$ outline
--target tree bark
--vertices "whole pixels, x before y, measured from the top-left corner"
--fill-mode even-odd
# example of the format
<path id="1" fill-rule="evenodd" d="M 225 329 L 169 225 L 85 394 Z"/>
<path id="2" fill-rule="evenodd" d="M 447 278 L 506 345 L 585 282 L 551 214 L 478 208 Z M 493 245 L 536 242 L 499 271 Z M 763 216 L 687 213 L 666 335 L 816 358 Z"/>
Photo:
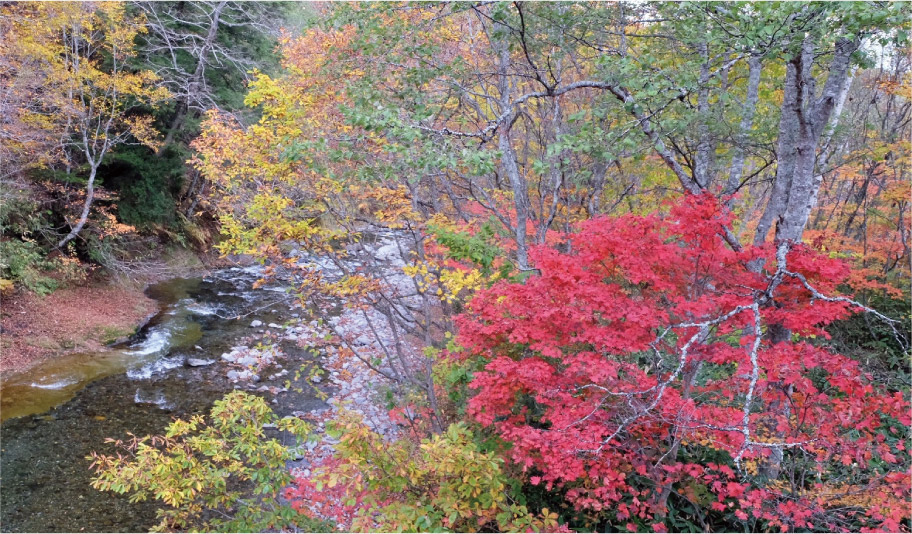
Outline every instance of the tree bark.
<path id="1" fill-rule="evenodd" d="M 823 140 L 820 144 L 822 148 L 820 156 L 815 164 L 816 174 L 814 179 L 817 185 L 814 190 L 811 205 L 816 206 L 819 193 L 820 185 L 823 179 L 823 175 L 830 160 L 834 155 L 838 157 L 845 146 L 844 144 L 838 148 L 833 146 L 833 136 L 835 131 L 839 124 L 844 106 L 855 75 L 855 68 L 850 73 L 836 100 L 835 108 L 832 113 L 832 120 L 823 135 Z"/>
<path id="2" fill-rule="evenodd" d="M 763 243 L 774 221 L 776 222 L 776 241 L 800 242 L 811 210 L 816 201 L 822 177 L 815 173 L 819 141 L 849 81 L 849 66 L 851 54 L 859 47 L 859 40 L 838 39 L 836 43 L 826 82 L 820 97 L 815 99 L 815 81 L 811 70 L 814 57 L 814 46 L 806 39 L 799 54 L 788 62 L 783 102 L 781 110 L 777 171 L 774 186 L 754 239 L 755 244 Z"/>
<path id="3" fill-rule="evenodd" d="M 733 206 L 733 196 L 738 190 L 743 172 L 746 152 L 745 148 L 753 122 L 754 117 L 759 99 L 759 85 L 762 67 L 761 58 L 752 55 L 748 62 L 749 67 L 747 91 L 742 112 L 742 117 L 737 135 L 728 179 L 722 195 L 727 197 L 726 204 L 730 210 Z"/>
<path id="4" fill-rule="evenodd" d="M 710 75 L 709 64 L 709 50 L 707 42 L 699 43 L 698 50 L 703 61 L 699 73 L 698 105 L 697 109 L 699 118 L 698 123 L 698 142 L 694 165 L 694 180 L 704 189 L 708 188 L 712 183 L 713 178 L 711 170 L 713 155 L 715 148 L 709 126 L 709 117 L 710 113 L 709 96 L 710 91 L 709 84 Z"/>
<path id="5" fill-rule="evenodd" d="M 772 190 L 769 197 L 766 208 L 760 219 L 754 238 L 754 244 L 759 245 L 764 242 L 776 218 L 785 211 L 797 157 L 798 116 L 801 112 L 800 107 L 799 71 L 801 67 L 801 58 L 806 53 L 803 49 L 801 54 L 786 64 L 786 73 L 783 89 L 783 99 L 780 118 L 777 154 L 777 168 Z"/>
<path id="6" fill-rule="evenodd" d="M 828 78 L 821 96 L 814 104 L 798 117 L 801 123 L 802 146 L 792 183 L 792 192 L 789 196 L 785 212 L 776 230 L 776 237 L 778 241 L 784 240 L 800 242 L 810 213 L 816 200 L 822 177 L 815 174 L 815 168 L 818 142 L 837 104 L 837 100 L 849 81 L 848 71 L 851 54 L 858 48 L 858 42 L 839 39 L 837 43 Z M 813 99 L 814 93 L 809 91 L 808 97 Z M 810 65 L 807 69 L 810 78 Z"/>
<path id="7" fill-rule="evenodd" d="M 503 113 L 507 114 L 506 118 L 498 128 L 498 147 L 501 153 L 501 166 L 509 182 L 513 195 L 513 201 L 516 212 L 516 224 L 514 233 L 517 246 L 516 256 L 518 268 L 522 271 L 530 270 L 528 259 L 527 232 L 529 213 L 528 187 L 519 170 L 516 154 L 510 139 L 510 134 L 516 115 L 511 98 L 511 88 L 508 74 L 510 63 L 509 45 L 504 39 L 492 43 L 499 56 L 498 75 L 498 81 L 499 103 Z"/>
<path id="8" fill-rule="evenodd" d="M 60 249 L 79 234 L 85 225 L 89 214 L 94 197 L 94 182 L 97 172 L 97 165 L 91 164 L 90 172 L 87 184 L 86 193 L 86 197 L 82 211 L 77 223 L 65 237 L 57 244 L 57 248 Z"/>
<path id="9" fill-rule="evenodd" d="M 815 171 L 819 141 L 829 121 L 838 99 L 849 79 L 848 67 L 851 54 L 857 49 L 859 42 L 842 39 L 837 40 L 833 57 L 821 96 L 816 98 L 816 86 L 812 71 L 815 49 L 810 39 L 805 39 L 799 53 L 788 62 L 781 110 L 776 178 L 767 206 L 754 237 L 755 245 L 763 244 L 775 219 L 775 240 L 783 253 L 777 255 L 777 269 L 783 269 L 789 244 L 800 242 L 811 210 L 816 200 L 821 180 Z M 778 478 L 784 454 L 782 448 L 773 448 L 769 456 L 760 467 L 760 475 L 770 481 Z M 769 324 L 767 336 L 771 344 L 787 341 L 791 338 L 791 331 L 782 324 Z M 789 417 L 789 403 L 775 401 L 766 406 L 767 411 Z M 762 267 L 762 262 L 756 262 L 751 266 L 759 272 Z M 788 397 L 793 390 L 789 387 L 782 392 Z"/>
<path id="10" fill-rule="evenodd" d="M 528 259 L 527 240 L 528 210 L 528 202 L 525 182 L 520 174 L 516 159 L 516 155 L 510 140 L 507 125 L 500 132 L 498 138 L 498 145 L 502 155 L 502 167 L 509 180 L 514 197 L 514 205 L 516 212 L 515 238 L 517 246 L 517 260 L 518 268 L 522 271 L 530 270 Z"/>

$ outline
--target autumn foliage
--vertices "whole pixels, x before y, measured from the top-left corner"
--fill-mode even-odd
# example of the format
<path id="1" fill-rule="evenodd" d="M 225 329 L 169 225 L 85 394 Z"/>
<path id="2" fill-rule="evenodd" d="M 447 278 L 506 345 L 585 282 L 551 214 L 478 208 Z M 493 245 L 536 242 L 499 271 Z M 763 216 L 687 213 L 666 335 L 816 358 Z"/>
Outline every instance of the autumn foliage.
<path id="1" fill-rule="evenodd" d="M 362 423 L 354 414 L 346 413 L 328 430 L 340 440 L 336 454 L 316 468 L 314 477 L 299 477 L 285 494 L 297 511 L 330 518 L 339 526 L 356 532 L 387 531 L 455 531 L 460 532 L 493 531 L 567 531 L 558 522 L 558 515 L 546 509 L 537 514 L 516 501 L 516 491 L 503 467 L 504 460 L 492 451 L 482 451 L 465 423 L 452 424 L 444 433 L 425 439 L 402 439 L 389 443 Z"/>
<path id="2" fill-rule="evenodd" d="M 578 510 L 600 512 L 633 531 L 652 522 L 657 530 L 676 527 L 661 522 L 672 500 L 707 508 L 703 522 L 714 516 L 787 530 L 811 528 L 838 530 L 858 526 L 898 530 L 908 511 L 907 435 L 909 404 L 902 394 L 880 391 L 854 360 L 831 352 L 818 341 L 827 338 L 822 326 L 852 312 L 847 302 L 814 299 L 809 287 L 831 296 L 850 272 L 845 264 L 798 245 L 781 261 L 771 246 L 732 251 L 719 234 L 730 218 L 711 197 L 690 196 L 661 215 L 592 219 L 581 224 L 579 232 L 569 236 L 570 254 L 541 245 L 531 255 L 539 273 L 523 283 L 501 282 L 475 295 L 470 312 L 459 319 L 459 340 L 467 349 L 456 357 L 483 357 L 488 363 L 469 385 L 478 392 L 468 403 L 471 417 L 510 443 L 510 458 L 531 476 L 531 482 L 563 493 Z M 771 329 L 791 329 L 794 339 L 771 344 Z"/>
<path id="3" fill-rule="evenodd" d="M 910 530 L 910 428 L 908 324 L 886 316 L 909 296 L 909 168 L 908 23 L 893 3 L 481 3 L 323 4 L 305 31 L 280 33 L 281 70 L 251 71 L 243 115 L 219 108 L 206 110 L 189 162 L 207 193 L 198 206 L 219 218 L 221 253 L 249 255 L 266 264 L 265 275 L 293 279 L 295 296 L 321 319 L 336 305 L 365 319 L 363 331 L 329 335 L 314 350 L 336 345 L 345 359 L 359 360 L 390 381 L 386 406 L 417 415 L 384 436 L 345 414 L 328 426 L 333 454 L 284 492 L 298 511 L 356 530 L 794 531 Z M 48 142 L 32 116 L 22 118 L 22 154 Z M 864 311 L 864 333 L 850 336 L 839 325 Z M 840 338 L 856 337 L 868 352 L 840 350 Z M 38 90 L 27 77 L 18 90 L 24 100 Z"/>

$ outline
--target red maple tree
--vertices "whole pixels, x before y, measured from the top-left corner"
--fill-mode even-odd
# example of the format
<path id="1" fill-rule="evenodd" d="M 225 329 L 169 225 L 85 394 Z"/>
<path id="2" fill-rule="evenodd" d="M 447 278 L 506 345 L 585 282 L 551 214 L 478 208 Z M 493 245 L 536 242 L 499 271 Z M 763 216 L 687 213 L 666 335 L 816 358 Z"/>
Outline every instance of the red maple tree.
<path id="1" fill-rule="evenodd" d="M 646 524 L 663 531 L 671 494 L 721 515 L 724 522 L 757 521 L 785 530 L 811 528 L 900 530 L 909 516 L 908 402 L 900 392 L 880 391 L 854 360 L 830 351 L 818 341 L 828 336 L 822 327 L 863 307 L 847 297 L 833 296 L 850 273 L 845 264 L 802 245 L 782 243 L 732 250 L 721 236 L 732 218 L 712 196 L 690 196 L 671 206 L 667 214 L 592 219 L 581 223 L 580 232 L 566 236 L 573 248 L 569 254 L 541 245 L 529 254 L 538 273 L 522 283 L 502 281 L 478 293 L 458 323 L 462 357 L 483 357 L 488 363 L 470 384 L 477 392 L 469 402 L 469 415 L 510 443 L 510 457 L 530 475 L 531 482 L 562 491 L 578 510 L 601 513 L 632 530 Z"/>

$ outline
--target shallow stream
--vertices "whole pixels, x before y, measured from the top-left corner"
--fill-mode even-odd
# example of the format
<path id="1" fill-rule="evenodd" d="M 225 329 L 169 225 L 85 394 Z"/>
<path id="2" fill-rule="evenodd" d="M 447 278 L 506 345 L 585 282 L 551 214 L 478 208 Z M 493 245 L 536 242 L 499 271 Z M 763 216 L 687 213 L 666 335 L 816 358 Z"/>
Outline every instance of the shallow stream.
<path id="1" fill-rule="evenodd" d="M 261 272 L 255 267 L 223 269 L 204 277 L 172 279 L 149 287 L 147 294 L 160 302 L 160 312 L 129 341 L 107 352 L 72 354 L 51 360 L 3 382 L 0 394 L 0 530 L 6 532 L 145 532 L 155 524 L 156 503 L 129 504 L 126 497 L 95 491 L 89 485 L 91 475 L 86 457 L 93 451 L 112 453 L 114 449 L 104 443 L 105 437 L 126 438 L 128 432 L 138 435 L 161 433 L 170 420 L 192 413 L 207 413 L 213 402 L 237 386 L 227 379 L 220 355 L 256 331 L 250 327 L 252 319 L 280 324 L 302 313 L 280 286 L 251 287 Z M 291 391 L 267 396 L 281 415 L 320 408 L 324 404 L 305 388 L 303 393 Z M 291 372 L 309 360 L 308 353 L 287 342 L 282 345 Z M 214 361 L 207 365 L 189 367 L 188 359 Z"/>

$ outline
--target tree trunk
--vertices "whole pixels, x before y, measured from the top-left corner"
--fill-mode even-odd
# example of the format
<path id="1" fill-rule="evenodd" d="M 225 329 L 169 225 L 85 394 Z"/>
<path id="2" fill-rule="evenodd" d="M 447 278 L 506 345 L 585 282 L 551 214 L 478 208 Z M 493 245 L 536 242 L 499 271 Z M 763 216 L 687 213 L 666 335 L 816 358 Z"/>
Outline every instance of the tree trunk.
<path id="1" fill-rule="evenodd" d="M 822 177 L 815 174 L 816 154 L 819 140 L 829 122 L 838 100 L 849 80 L 849 63 L 851 54 L 858 48 L 858 42 L 841 39 L 836 43 L 834 56 L 830 66 L 830 72 L 821 97 L 811 106 L 806 107 L 799 116 L 801 124 L 801 149 L 792 182 L 792 191 L 789 196 L 786 210 L 777 226 L 776 233 L 777 241 L 787 240 L 794 242 L 800 242 L 810 213 L 816 201 Z M 809 84 L 808 100 L 814 98 L 813 84 Z M 810 78 L 810 64 L 806 68 Z"/>
<path id="2" fill-rule="evenodd" d="M 529 271 L 530 267 L 528 262 L 527 239 L 528 207 L 526 184 L 519 172 L 515 152 L 511 144 L 509 136 L 509 120 L 507 125 L 500 131 L 498 139 L 499 148 L 502 153 L 502 167 L 509 180 L 514 197 L 514 205 L 516 212 L 515 238 L 517 246 L 517 263 L 520 271 Z"/>
<path id="3" fill-rule="evenodd" d="M 522 272 L 530 270 L 528 259 L 527 232 L 529 213 L 528 187 L 519 170 L 516 154 L 510 139 L 510 132 L 516 116 L 516 111 L 512 110 L 498 129 L 498 147 L 501 153 L 501 166 L 509 182 L 514 197 L 513 201 L 516 212 L 516 225 L 514 233 L 517 246 L 516 254 L 518 267 Z M 504 38 L 491 43 L 499 55 L 498 78 L 499 105 L 504 112 L 511 109 L 511 88 L 509 78 L 510 56 L 509 45 Z"/>
<path id="4" fill-rule="evenodd" d="M 849 75 L 844 85 L 836 98 L 836 103 L 832 115 L 832 120 L 823 135 L 823 140 L 820 144 L 823 149 L 815 165 L 816 170 L 815 181 L 817 185 L 814 190 L 811 206 L 816 206 L 819 193 L 820 185 L 823 179 L 823 175 L 830 160 L 834 156 L 839 156 L 845 147 L 845 143 L 838 147 L 833 147 L 833 136 L 835 131 L 839 124 L 842 112 L 855 75 L 854 68 Z"/>
<path id="5" fill-rule="evenodd" d="M 61 248 L 78 235 L 85 225 L 89 214 L 94 197 L 94 182 L 97 171 L 97 165 L 91 164 L 89 179 L 87 183 L 86 196 L 82 212 L 76 226 L 72 228 L 70 232 L 57 244 L 57 249 Z"/>
<path id="6" fill-rule="evenodd" d="M 545 243 L 547 233 L 557 214 L 559 206 L 560 194 L 563 183 L 562 162 L 564 151 L 558 151 L 549 160 L 549 183 L 546 190 L 539 191 L 542 202 L 540 213 L 539 226 L 537 230 L 536 243 L 541 244 Z M 550 142 L 557 143 L 560 139 L 562 132 L 562 111 L 559 98 L 552 98 L 552 109 L 550 135 Z M 547 210 L 544 205 L 545 198 L 550 195 L 551 200 Z M 561 65 L 558 63 L 558 71 Z"/>
<path id="7" fill-rule="evenodd" d="M 169 128 L 163 143 L 155 155 L 159 157 L 163 154 L 164 148 L 168 146 L 172 143 L 177 132 L 183 124 L 188 111 L 188 108 L 185 102 L 180 102 L 178 105 L 175 116 Z"/>
<path id="8" fill-rule="evenodd" d="M 809 39 L 804 42 L 800 53 L 788 62 L 783 102 L 781 112 L 776 177 L 772 193 L 755 235 L 754 244 L 760 244 L 764 242 L 773 222 L 776 221 L 776 241 L 800 242 L 811 210 L 816 200 L 822 177 L 815 173 L 819 141 L 849 81 L 849 66 L 850 56 L 859 46 L 858 40 L 839 39 L 836 44 L 827 79 L 821 96 L 815 99 L 815 82 L 812 72 L 814 49 Z"/>
<path id="9" fill-rule="evenodd" d="M 722 195 L 730 197 L 725 202 L 730 210 L 733 206 L 733 196 L 738 190 L 743 172 L 745 160 L 745 148 L 753 122 L 754 117 L 759 99 L 759 84 L 761 76 L 761 57 L 751 56 L 748 62 L 749 68 L 747 92 L 742 112 L 742 116 L 737 136 L 728 179 Z"/>
<path id="10" fill-rule="evenodd" d="M 787 63 L 780 117 L 777 156 L 777 168 L 772 190 L 769 197 L 766 208 L 760 219 L 754 238 L 754 244 L 759 245 L 764 242 L 776 218 L 785 211 L 797 157 L 798 116 L 800 112 L 799 83 L 802 51 L 800 55 Z"/>
<path id="11" fill-rule="evenodd" d="M 703 60 L 699 76 L 698 105 L 697 109 L 699 118 L 697 126 L 698 132 L 698 141 L 694 164 L 694 180 L 704 189 L 709 188 L 713 180 L 713 174 L 711 170 L 713 155 L 715 148 L 709 126 L 710 120 L 709 89 L 709 50 L 707 42 L 698 44 L 698 51 Z"/>
<path id="12" fill-rule="evenodd" d="M 815 81 L 812 71 L 815 50 L 810 40 L 806 38 L 799 53 L 788 62 L 780 122 L 777 170 L 774 187 L 754 238 L 755 245 L 763 244 L 773 221 L 776 220 L 775 241 L 780 244 L 800 242 L 811 210 L 815 204 L 821 179 L 815 172 L 819 140 L 829 121 L 838 99 L 849 79 L 849 58 L 858 46 L 858 41 L 837 40 L 825 85 L 820 97 L 816 98 Z M 779 477 L 784 451 L 780 448 L 774 448 L 760 467 L 761 476 L 770 481 Z M 767 336 L 772 344 L 789 340 L 792 333 L 783 324 L 769 324 Z M 768 412 L 788 417 L 790 408 L 787 399 L 784 403 L 772 402 L 765 408 Z M 785 255 L 777 258 L 779 268 L 784 268 Z M 757 261 L 752 267 L 759 271 L 763 264 Z M 790 386 L 785 392 L 787 397 L 792 391 Z M 773 434 L 782 437 L 778 431 Z"/>

